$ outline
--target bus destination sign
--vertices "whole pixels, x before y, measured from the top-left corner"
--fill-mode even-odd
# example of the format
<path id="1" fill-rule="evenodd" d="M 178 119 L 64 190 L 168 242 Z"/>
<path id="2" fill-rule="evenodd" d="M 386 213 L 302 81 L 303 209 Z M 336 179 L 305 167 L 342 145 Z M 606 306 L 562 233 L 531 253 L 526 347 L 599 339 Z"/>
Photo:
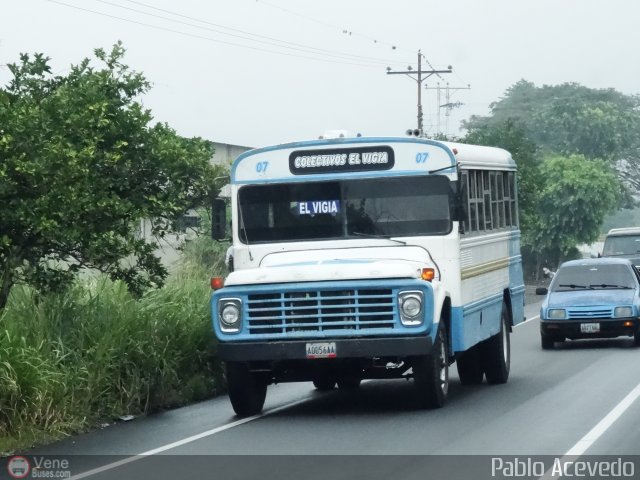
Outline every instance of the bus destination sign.
<path id="1" fill-rule="evenodd" d="M 289 157 L 289 165 L 291 173 L 295 175 L 300 175 L 322 173 L 333 173 L 363 171 L 386 170 L 391 169 L 394 165 L 394 150 L 387 146 L 373 146 L 371 147 L 330 149 L 315 150 L 293 151 Z"/>

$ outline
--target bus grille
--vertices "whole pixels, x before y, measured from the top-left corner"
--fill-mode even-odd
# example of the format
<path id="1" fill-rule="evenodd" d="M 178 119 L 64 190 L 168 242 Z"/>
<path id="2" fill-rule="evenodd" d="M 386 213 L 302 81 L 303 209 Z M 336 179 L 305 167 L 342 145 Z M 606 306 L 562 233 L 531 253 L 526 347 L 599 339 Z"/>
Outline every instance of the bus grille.
<path id="1" fill-rule="evenodd" d="M 285 292 L 253 294 L 248 296 L 247 310 L 249 334 L 284 334 L 292 332 L 319 332 L 337 330 L 364 330 L 386 328 L 393 328 L 396 315 L 396 304 L 391 289 L 352 289 L 348 290 L 330 290 Z"/>

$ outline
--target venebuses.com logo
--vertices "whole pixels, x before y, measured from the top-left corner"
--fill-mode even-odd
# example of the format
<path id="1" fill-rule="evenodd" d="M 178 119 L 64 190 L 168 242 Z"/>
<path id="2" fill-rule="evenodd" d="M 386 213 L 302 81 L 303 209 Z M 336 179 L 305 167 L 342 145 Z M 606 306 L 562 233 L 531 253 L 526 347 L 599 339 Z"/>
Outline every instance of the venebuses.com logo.
<path id="1" fill-rule="evenodd" d="M 66 458 L 52 458 L 44 456 L 31 456 L 28 458 L 24 456 L 13 456 L 7 460 L 6 468 L 10 478 L 17 479 L 23 479 L 27 478 L 34 479 L 66 479 L 71 478 L 71 469 L 70 460 Z"/>
<path id="2" fill-rule="evenodd" d="M 7 470 L 9 474 L 12 478 L 21 479 L 25 478 L 29 475 L 31 468 L 29 461 L 25 457 L 21 456 L 14 456 L 9 459 L 7 465 Z"/>

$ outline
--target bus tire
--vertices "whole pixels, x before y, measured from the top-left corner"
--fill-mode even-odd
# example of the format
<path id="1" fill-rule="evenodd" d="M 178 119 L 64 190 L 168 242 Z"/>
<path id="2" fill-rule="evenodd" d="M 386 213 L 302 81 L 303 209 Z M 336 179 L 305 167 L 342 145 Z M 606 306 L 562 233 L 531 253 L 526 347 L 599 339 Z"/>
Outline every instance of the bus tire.
<path id="1" fill-rule="evenodd" d="M 503 301 L 500 318 L 500 331 L 495 335 L 484 341 L 481 345 L 481 355 L 484 372 L 489 384 L 503 384 L 507 382 L 509 376 L 510 366 L 510 340 L 509 333 L 508 316 L 506 304 Z"/>
<path id="2" fill-rule="evenodd" d="M 417 395 L 418 403 L 421 408 L 441 408 L 445 404 L 449 389 L 447 329 L 445 323 L 441 321 L 436 336 L 431 354 L 413 357 L 412 362 L 414 384 Z"/>
<path id="3" fill-rule="evenodd" d="M 328 374 L 324 373 L 325 374 L 320 374 L 316 376 L 313 380 L 313 384 L 315 388 L 319 391 L 328 391 L 333 390 L 336 384 L 335 378 Z"/>
<path id="4" fill-rule="evenodd" d="M 267 385 L 266 379 L 262 376 L 250 371 L 248 365 L 243 362 L 226 362 L 226 377 L 229 397 L 233 408 L 236 414 L 241 417 L 245 417 L 255 415 L 262 411 L 266 397 Z"/>
<path id="5" fill-rule="evenodd" d="M 338 388 L 341 390 L 354 390 L 359 387 L 361 382 L 361 378 L 357 376 L 348 375 L 348 376 L 339 377 L 337 381 Z"/>
<path id="6" fill-rule="evenodd" d="M 479 345 L 475 345 L 466 351 L 458 355 L 456 359 L 456 364 L 459 377 L 462 385 L 478 385 L 482 383 L 484 376 L 484 372 L 479 353 Z"/>

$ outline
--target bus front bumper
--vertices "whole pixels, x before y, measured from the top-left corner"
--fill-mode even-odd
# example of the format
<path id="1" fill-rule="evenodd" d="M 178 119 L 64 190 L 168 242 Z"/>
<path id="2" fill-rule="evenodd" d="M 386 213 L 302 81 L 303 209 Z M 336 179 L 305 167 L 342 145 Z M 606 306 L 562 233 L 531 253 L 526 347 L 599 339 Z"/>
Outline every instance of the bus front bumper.
<path id="1" fill-rule="evenodd" d="M 400 337 L 341 339 L 334 338 L 324 339 L 257 342 L 220 342 L 217 346 L 217 357 L 225 361 L 268 361 L 291 360 L 307 360 L 319 358 L 356 358 L 403 357 L 432 354 L 432 339 L 428 336 Z M 319 356 L 313 353 L 320 352 Z"/>

